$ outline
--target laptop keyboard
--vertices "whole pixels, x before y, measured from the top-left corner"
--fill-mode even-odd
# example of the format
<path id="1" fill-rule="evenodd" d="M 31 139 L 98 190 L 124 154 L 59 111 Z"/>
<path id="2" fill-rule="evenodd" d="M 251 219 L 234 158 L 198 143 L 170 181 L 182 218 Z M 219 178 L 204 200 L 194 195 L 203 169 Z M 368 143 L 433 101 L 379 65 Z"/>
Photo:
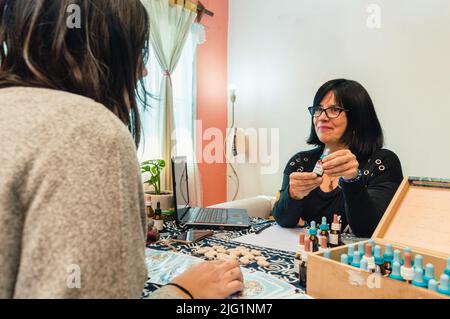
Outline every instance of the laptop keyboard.
<path id="1" fill-rule="evenodd" d="M 212 208 L 204 209 L 200 208 L 195 219 L 195 222 L 208 223 L 225 223 L 227 220 L 227 210 L 225 209 L 216 209 Z"/>

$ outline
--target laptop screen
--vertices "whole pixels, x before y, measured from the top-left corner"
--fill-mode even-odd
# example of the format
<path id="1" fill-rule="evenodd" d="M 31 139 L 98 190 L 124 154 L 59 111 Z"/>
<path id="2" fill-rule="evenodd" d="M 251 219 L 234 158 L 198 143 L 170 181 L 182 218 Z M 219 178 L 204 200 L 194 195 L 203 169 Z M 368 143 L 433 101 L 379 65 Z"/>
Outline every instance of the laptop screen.
<path id="1" fill-rule="evenodd" d="M 174 198 L 178 221 L 180 221 L 188 209 L 189 207 L 189 193 L 188 182 L 187 161 L 187 157 L 172 157 L 172 170 L 173 178 L 174 194 Z"/>

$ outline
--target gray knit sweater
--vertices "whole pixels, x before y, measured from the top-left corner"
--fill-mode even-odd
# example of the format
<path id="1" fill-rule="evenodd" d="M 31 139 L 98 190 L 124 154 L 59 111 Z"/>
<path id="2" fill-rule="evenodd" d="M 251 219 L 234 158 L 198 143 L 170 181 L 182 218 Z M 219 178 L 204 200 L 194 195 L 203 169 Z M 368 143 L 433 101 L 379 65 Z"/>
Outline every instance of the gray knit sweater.
<path id="1" fill-rule="evenodd" d="M 87 98 L 59 91 L 31 88 L 7 88 L 0 91 L 0 298 L 140 298 L 147 276 L 144 253 L 146 234 L 146 222 L 143 192 L 135 146 L 127 129 L 117 117 L 103 106 Z M 152 297 L 180 297 L 169 289 L 162 289 Z"/>

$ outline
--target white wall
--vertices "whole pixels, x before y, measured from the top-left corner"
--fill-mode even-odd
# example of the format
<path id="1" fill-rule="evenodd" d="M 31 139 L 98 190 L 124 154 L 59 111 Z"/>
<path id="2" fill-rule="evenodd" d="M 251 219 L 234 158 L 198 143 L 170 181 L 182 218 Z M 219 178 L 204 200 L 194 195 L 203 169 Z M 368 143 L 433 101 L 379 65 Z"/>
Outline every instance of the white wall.
<path id="1" fill-rule="evenodd" d="M 274 195 L 281 184 L 282 172 L 288 159 L 298 151 L 308 148 L 304 142 L 308 134 L 310 121 L 306 107 L 311 105 L 315 92 L 327 80 L 342 77 L 359 81 L 370 92 L 385 133 L 386 147 L 394 151 L 401 159 L 405 175 L 450 178 L 450 93 L 450 0 L 385 0 L 381 1 L 343 0 L 278 0 L 274 1 L 252 0 L 230 0 L 229 43 L 229 82 L 236 84 L 238 89 L 237 124 L 245 128 L 252 127 L 279 128 L 281 142 L 279 146 L 280 163 L 278 172 L 271 175 L 261 175 L 258 164 L 238 165 L 241 183 L 240 198 L 259 194 Z M 370 3 L 377 3 L 381 9 L 381 29 L 369 29 L 366 22 L 370 14 L 366 11 Z M 234 192 L 234 184 L 229 181 L 229 194 Z"/>

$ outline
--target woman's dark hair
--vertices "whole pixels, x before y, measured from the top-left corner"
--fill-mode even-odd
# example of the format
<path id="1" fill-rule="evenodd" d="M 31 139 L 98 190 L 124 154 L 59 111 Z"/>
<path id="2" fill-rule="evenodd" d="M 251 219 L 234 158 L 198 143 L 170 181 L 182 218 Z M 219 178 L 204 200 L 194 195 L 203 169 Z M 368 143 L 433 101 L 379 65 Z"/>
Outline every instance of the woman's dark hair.
<path id="1" fill-rule="evenodd" d="M 141 128 L 138 107 L 139 102 L 146 106 L 147 94 L 140 79 L 148 56 L 149 18 L 146 10 L 140 0 L 0 0 L 0 88 L 16 86 L 29 87 L 37 87 L 60 90 L 89 97 L 105 106 L 120 118 L 129 129 L 138 146 Z M 73 13 L 70 8 L 79 8 L 79 25 L 68 23 Z"/>
<path id="2" fill-rule="evenodd" d="M 382 148 L 384 143 L 383 132 L 372 101 L 368 93 L 362 85 L 355 81 L 343 79 L 336 79 L 325 83 L 318 91 L 314 99 L 314 106 L 319 106 L 322 101 L 329 92 L 333 92 L 337 104 L 350 111 L 346 113 L 348 121 L 347 127 L 341 139 L 341 143 L 347 145 L 352 152 L 356 155 L 359 160 L 363 160 L 368 158 L 377 150 Z M 318 146 L 323 148 L 324 144 L 319 139 L 316 133 L 313 118 L 310 135 L 306 143 Z"/>

